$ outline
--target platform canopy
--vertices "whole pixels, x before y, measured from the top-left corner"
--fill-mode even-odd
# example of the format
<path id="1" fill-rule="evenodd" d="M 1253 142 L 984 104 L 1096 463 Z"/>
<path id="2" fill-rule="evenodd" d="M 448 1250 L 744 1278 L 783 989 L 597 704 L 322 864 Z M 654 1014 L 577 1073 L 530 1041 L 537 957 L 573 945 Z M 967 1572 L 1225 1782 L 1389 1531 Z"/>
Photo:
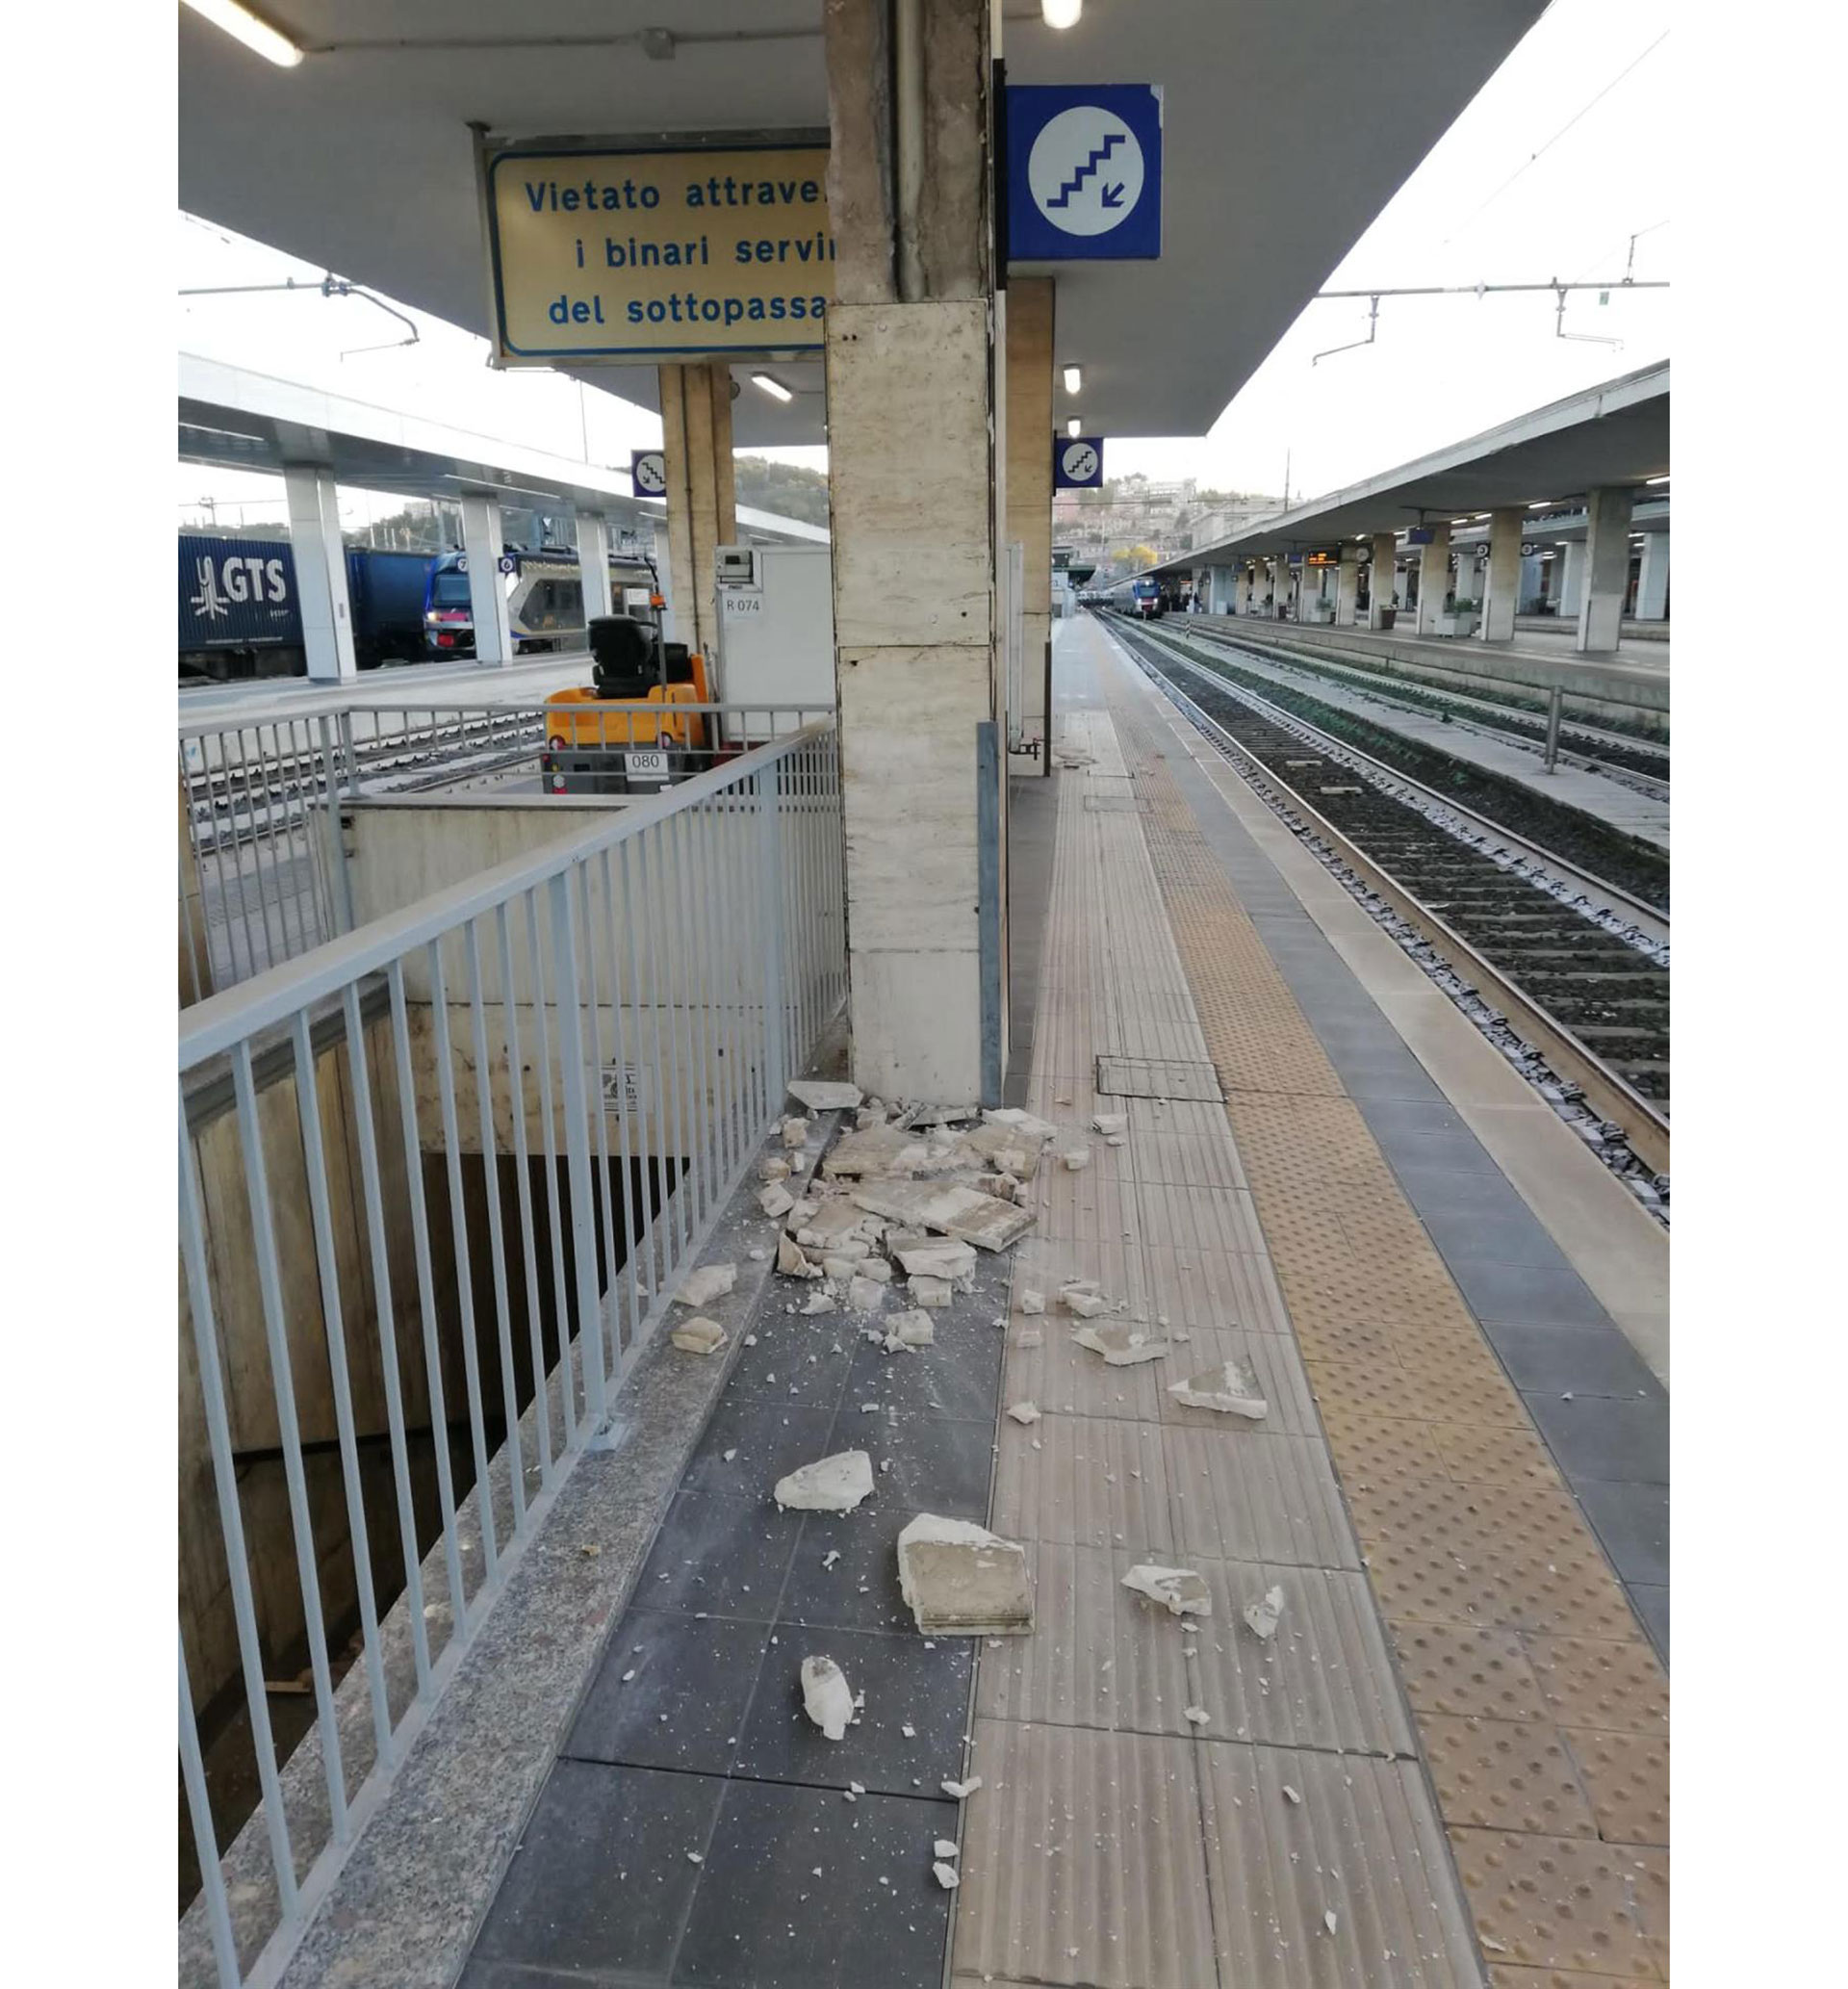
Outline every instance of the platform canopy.
<path id="1" fill-rule="evenodd" d="M 312 464 L 330 471 L 339 483 L 428 500 L 488 494 L 523 506 L 599 513 L 629 530 L 652 528 L 665 516 L 663 500 L 632 497 L 627 474 L 255 373 L 193 354 L 180 355 L 177 455 L 183 461 L 278 475 L 286 466 Z M 828 543 L 827 529 L 740 505 L 735 512 L 740 532 L 751 543 Z"/>
<path id="2" fill-rule="evenodd" d="M 508 138 L 824 129 L 829 121 L 819 0 L 272 0 L 267 13 L 308 52 L 295 68 L 272 66 L 185 9 L 180 14 L 179 196 L 183 208 L 483 335 L 489 317 L 470 125 Z M 1007 74 L 1012 83 L 1159 83 L 1165 90 L 1165 252 L 1159 263 L 1060 265 L 1057 339 L 1061 362 L 1082 365 L 1087 428 L 1110 436 L 1204 434 L 1333 269 L 1542 12 L 1546 0 L 1420 0 L 1416 7 L 1299 0 L 1089 0 L 1078 26 L 1061 34 L 1017 0 L 1003 14 Z M 735 367 L 734 446 L 813 443 L 824 439 L 819 360 L 776 368 L 796 397 L 783 405 L 748 384 L 751 366 Z M 657 405 L 654 369 L 593 367 L 577 375 L 642 405 Z"/>
<path id="3" fill-rule="evenodd" d="M 1247 527 L 1236 535 L 1170 558 L 1148 571 L 1170 574 L 1259 555 L 1330 545 L 1427 523 L 1450 523 L 1498 508 L 1519 507 L 1534 514 L 1537 537 L 1583 537 L 1584 524 L 1557 532 L 1540 528 L 1549 513 L 1572 510 L 1595 487 L 1630 486 L 1643 495 L 1652 479 L 1667 477 L 1670 467 L 1670 367 L 1665 361 L 1553 402 L 1409 463 Z"/>

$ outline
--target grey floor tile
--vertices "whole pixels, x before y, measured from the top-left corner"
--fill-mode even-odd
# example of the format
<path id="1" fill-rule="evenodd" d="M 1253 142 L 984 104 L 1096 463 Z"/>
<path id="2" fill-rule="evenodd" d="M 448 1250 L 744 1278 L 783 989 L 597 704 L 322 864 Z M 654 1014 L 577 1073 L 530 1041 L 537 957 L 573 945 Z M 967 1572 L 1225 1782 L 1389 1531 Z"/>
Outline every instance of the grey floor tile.
<path id="1" fill-rule="evenodd" d="M 918 1510 L 941 1511 L 936 1506 L 919 1509 L 896 1501 L 845 1515 L 808 1514 L 783 1591 L 780 1622 L 806 1626 L 853 1628 L 899 1635 L 914 1633 L 914 1617 L 901 1596 L 896 1559 L 898 1534 Z M 985 1507 L 946 1515 L 981 1519 Z M 822 1563 L 831 1553 L 839 1556 L 830 1566 Z"/>
<path id="2" fill-rule="evenodd" d="M 1375 1138 L 1383 1142 L 1399 1136 L 1462 1134 L 1471 1138 L 1464 1122 L 1448 1099 L 1444 1098 L 1437 1102 L 1384 1100 L 1369 1107 L 1364 1116 Z"/>
<path id="3" fill-rule="evenodd" d="M 1421 1064 L 1407 1052 L 1400 1058 L 1372 1058 L 1350 1062 L 1337 1056 L 1331 1057 L 1347 1092 L 1357 1101 L 1376 1099 L 1420 1100 L 1441 1098 L 1440 1092 Z"/>
<path id="4" fill-rule="evenodd" d="M 1588 1480 L 1576 1481 L 1573 1487 L 1606 1551 L 1626 1583 L 1667 1587 L 1670 1579 L 1670 1495 L 1667 1485 Z"/>
<path id="5" fill-rule="evenodd" d="M 779 1304 L 762 1307 L 751 1327 L 757 1344 L 742 1348 L 726 1384 L 725 1401 L 746 1396 L 770 1396 L 791 1407 L 825 1408 L 837 1407 L 855 1347 L 855 1336 L 844 1321 L 828 1314 L 817 1320 L 784 1315 Z M 773 1296 L 783 1288 L 780 1280 L 773 1287 Z"/>
<path id="6" fill-rule="evenodd" d="M 683 1490 L 754 1494 L 767 1500 L 777 1481 L 806 1462 L 827 1456 L 836 1405 L 797 1406 L 769 1395 L 728 1393 L 719 1402 L 681 1480 Z M 728 1461 L 725 1452 L 736 1452 Z"/>
<path id="7" fill-rule="evenodd" d="M 1670 1629 L 1670 1592 L 1667 1587 L 1638 1584 L 1628 1585 L 1630 1599 L 1636 1607 L 1664 1664 L 1669 1662 Z"/>
<path id="8" fill-rule="evenodd" d="M 874 1509 L 935 1511 L 957 1517 L 982 1518 L 987 1510 L 995 1438 L 992 1414 L 974 1421 L 903 1414 L 886 1388 L 860 1395 L 850 1389 L 837 1414 L 829 1446 L 834 1453 L 858 1447 L 869 1453 L 875 1476 Z M 866 1413 L 863 1404 L 880 1403 L 876 1412 Z"/>
<path id="9" fill-rule="evenodd" d="M 1589 1327 L 1608 1326 L 1608 1316 L 1590 1290 L 1570 1267 L 1513 1264 L 1460 1255 L 1449 1266 L 1477 1320 Z"/>
<path id="10" fill-rule="evenodd" d="M 1363 1110 L 1370 1128 L 1395 1171 L 1450 1172 L 1501 1177 L 1497 1164 L 1472 1133 L 1463 1128 L 1426 1131 L 1392 1124 L 1384 1125 L 1375 1123 L 1374 1114 L 1402 1106 L 1423 1109 L 1417 1100 L 1374 1100 Z"/>
<path id="11" fill-rule="evenodd" d="M 1574 1276 L 1567 1258 L 1530 1212 L 1518 1202 L 1510 1212 L 1491 1213 L 1448 1207 L 1418 1207 L 1418 1213 L 1431 1238 L 1448 1262 L 1466 1260 L 1499 1263 L 1559 1275 Z M 1453 1173 L 1428 1177 L 1477 1183 L 1502 1196 L 1513 1197 L 1498 1176 Z"/>
<path id="12" fill-rule="evenodd" d="M 941 1978 L 950 1899 L 932 1875 L 932 1842 L 957 1833 L 956 1804 L 871 1794 L 849 1804 L 840 1794 L 786 1785 L 732 1781 L 728 1785 L 673 1976 L 674 1983 L 711 1989 L 936 1989 Z"/>
<path id="13" fill-rule="evenodd" d="M 591 1973 L 596 1981 L 639 1984 L 668 1983 L 676 1948 L 703 1872 L 687 1854 L 706 1852 L 727 1784 L 714 1778 L 565 1761 L 557 1764 L 539 1799 L 475 1944 L 472 1961 Z"/>
<path id="14" fill-rule="evenodd" d="M 990 1421 L 994 1415 L 1005 1344 L 1004 1335 L 986 1323 L 964 1321 L 955 1325 L 937 1324 L 936 1344 L 918 1351 L 890 1353 L 862 1339 L 852 1360 L 846 1393 L 855 1403 L 877 1400 L 893 1407 L 902 1415 L 920 1414 L 967 1421 Z"/>
<path id="15" fill-rule="evenodd" d="M 972 1640 L 937 1640 L 936 1650 L 926 1653 L 914 1632 L 897 1635 L 832 1628 L 805 1636 L 784 1625 L 764 1665 L 737 1753 L 735 1773 L 756 1780 L 797 1782 L 837 1792 L 855 1780 L 869 1790 L 896 1795 L 936 1795 L 941 1779 L 960 1775 L 973 1656 Z M 801 1662 L 808 1656 L 829 1656 L 839 1666 L 853 1692 L 865 1696 L 859 1719 L 839 1742 L 830 1742 L 806 1716 L 800 1683 Z"/>
<path id="16" fill-rule="evenodd" d="M 1666 1485 L 1669 1482 L 1669 1421 L 1666 1401 L 1629 1402 L 1598 1397 L 1578 1397 L 1567 1402 L 1559 1394 L 1527 1394 L 1523 1399 L 1571 1482 L 1586 1479 Z"/>
<path id="17" fill-rule="evenodd" d="M 1647 1401 L 1660 1393 L 1660 1384 L 1616 1328 L 1579 1328 L 1492 1322 L 1484 1330 L 1518 1387 L 1528 1390 Z"/>
<path id="18" fill-rule="evenodd" d="M 739 1616 L 760 1621 L 772 1619 L 801 1530 L 801 1514 L 779 1512 L 769 1502 L 681 1490 L 672 1502 L 633 1593 L 636 1606 Z"/>
<path id="19" fill-rule="evenodd" d="M 633 1608 L 619 1625 L 561 1753 L 575 1759 L 715 1774 L 728 1772 L 742 1738 L 770 1631 L 769 1623 Z"/>
<path id="20" fill-rule="evenodd" d="M 1486 1174 L 1433 1165 L 1413 1155 L 1402 1160 L 1395 1153 L 1392 1165 L 1405 1195 L 1422 1217 L 1435 1215 L 1482 1217 L 1485 1221 L 1511 1223 L 1524 1220 L 1544 1237 L 1538 1222 L 1515 1189 L 1497 1171 Z"/>

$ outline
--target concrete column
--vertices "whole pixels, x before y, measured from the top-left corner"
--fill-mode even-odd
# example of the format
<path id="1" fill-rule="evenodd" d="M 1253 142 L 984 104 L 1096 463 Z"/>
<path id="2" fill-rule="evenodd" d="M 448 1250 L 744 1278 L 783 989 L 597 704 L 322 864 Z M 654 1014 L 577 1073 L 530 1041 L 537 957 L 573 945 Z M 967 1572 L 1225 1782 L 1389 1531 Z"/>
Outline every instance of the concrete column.
<path id="1" fill-rule="evenodd" d="M 1580 541 L 1561 541 L 1556 548 L 1558 555 L 1554 563 L 1558 570 L 1555 599 L 1556 613 L 1562 617 L 1578 615 L 1581 596 L 1586 547 Z"/>
<path id="2" fill-rule="evenodd" d="M 178 973 L 178 1004 L 182 1009 L 209 996 L 215 990 L 196 857 L 190 830 L 186 781 L 183 775 L 178 783 L 179 889 Z"/>
<path id="3" fill-rule="evenodd" d="M 1384 612 L 1393 607 L 1396 588 L 1396 535 L 1390 533 L 1373 534 L 1370 584 L 1369 626 L 1376 631 L 1384 627 Z"/>
<path id="4" fill-rule="evenodd" d="M 1287 613 L 1291 596 L 1291 574 L 1286 555 L 1279 554 L 1272 556 L 1270 563 L 1271 612 L 1274 619 L 1283 619 Z"/>
<path id="5" fill-rule="evenodd" d="M 1638 620 L 1659 621 L 1667 618 L 1670 554 L 1669 531 L 1649 531 L 1644 537 L 1635 613 Z"/>
<path id="6" fill-rule="evenodd" d="M 1485 597 L 1480 634 L 1485 641 L 1512 642 L 1514 634 L 1522 574 L 1522 533 L 1525 514 L 1522 508 L 1498 508 L 1491 514 Z"/>
<path id="7" fill-rule="evenodd" d="M 1631 492 L 1626 487 L 1591 490 L 1588 501 L 1585 577 L 1578 613 L 1577 651 L 1583 653 L 1614 653 L 1619 639 L 1629 577 Z"/>
<path id="8" fill-rule="evenodd" d="M 730 367 L 721 361 L 708 364 L 659 367 L 658 374 L 667 481 L 666 504 L 679 639 L 707 657 L 714 655 L 717 641 L 716 548 L 736 541 Z"/>
<path id="9" fill-rule="evenodd" d="M 832 139 L 827 189 L 837 254 L 826 335 L 836 667 L 840 712 L 853 1080 L 882 1098 L 951 1102 L 981 1098 L 986 1066 L 1006 1053 L 1005 943 L 986 1042 L 981 916 L 985 865 L 977 835 L 979 726 L 996 720 L 996 491 L 994 363 L 991 217 L 988 210 L 991 58 L 988 0 L 918 0 L 914 38 L 896 50 L 884 0 L 831 0 L 823 14 Z M 988 881 L 1006 906 L 1006 760 L 994 794 L 1001 833 Z"/>
<path id="10" fill-rule="evenodd" d="M 1040 742 L 1037 771 L 1050 775 L 1052 463 L 1054 406 L 1055 294 L 1051 277 L 1015 277 L 1010 281 L 1005 297 L 1005 540 L 1022 544 L 1024 576 L 1021 708 L 1017 716 L 1020 740 Z"/>
<path id="11" fill-rule="evenodd" d="M 1450 525 L 1446 523 L 1429 528 L 1432 534 L 1430 543 L 1419 549 L 1419 595 L 1417 632 L 1420 636 L 1435 634 L 1449 588 Z"/>
<path id="12" fill-rule="evenodd" d="M 291 465 L 283 470 L 291 538 L 308 677 L 320 681 L 348 680 L 357 675 L 344 541 L 339 519 L 336 481 L 330 473 L 314 465 Z"/>
<path id="13" fill-rule="evenodd" d="M 464 493 L 460 503 L 464 551 L 467 560 L 475 658 L 478 662 L 498 666 L 513 660 L 513 644 L 508 617 L 506 581 L 498 567 L 504 551 L 504 531 L 500 502 L 494 497 Z"/>
<path id="14" fill-rule="evenodd" d="M 586 629 L 590 621 L 612 614 L 608 555 L 608 537 L 606 522 L 602 516 L 578 512 L 576 518 L 576 531 Z"/>
<path id="15" fill-rule="evenodd" d="M 1354 627 L 1356 622 L 1359 570 L 1358 550 L 1352 546 L 1343 546 L 1337 575 L 1336 624 L 1342 627 Z"/>

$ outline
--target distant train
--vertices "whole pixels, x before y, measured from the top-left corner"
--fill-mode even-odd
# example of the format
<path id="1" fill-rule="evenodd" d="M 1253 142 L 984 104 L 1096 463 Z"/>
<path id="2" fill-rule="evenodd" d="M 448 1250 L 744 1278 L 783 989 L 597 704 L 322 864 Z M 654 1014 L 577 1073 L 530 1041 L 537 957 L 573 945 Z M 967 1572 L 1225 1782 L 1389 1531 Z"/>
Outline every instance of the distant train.
<path id="1" fill-rule="evenodd" d="M 183 532 L 178 543 L 178 671 L 181 682 L 299 676 L 307 671 L 293 550 L 287 542 Z M 357 667 L 474 656 L 475 644 L 466 557 L 348 548 L 346 555 L 348 598 Z M 502 561 L 514 649 L 520 655 L 582 644 L 584 622 L 581 583 L 575 551 L 551 547 L 537 553 L 507 551 Z M 610 558 L 611 600 L 619 612 L 647 613 L 653 575 L 646 561 L 627 554 Z"/>

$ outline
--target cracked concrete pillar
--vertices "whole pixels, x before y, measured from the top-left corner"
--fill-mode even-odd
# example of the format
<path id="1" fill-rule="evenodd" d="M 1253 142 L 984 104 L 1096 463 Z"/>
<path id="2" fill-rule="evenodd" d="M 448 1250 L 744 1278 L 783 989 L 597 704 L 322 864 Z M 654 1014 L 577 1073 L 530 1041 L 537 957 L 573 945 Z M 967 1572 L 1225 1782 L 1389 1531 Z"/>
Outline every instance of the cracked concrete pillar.
<path id="1" fill-rule="evenodd" d="M 996 1050 L 1005 1066 L 1005 941 L 985 972 L 984 885 L 1006 904 L 1006 755 L 981 806 L 999 819 L 999 846 L 984 855 L 977 833 L 981 727 L 1002 720 L 996 667 L 996 537 L 997 500 L 995 349 L 990 187 L 990 7 L 983 0 L 924 0 L 904 17 L 916 31 L 898 47 L 893 12 L 879 0 L 824 0 L 832 138 L 828 185 L 836 258 L 826 342 L 836 667 L 842 764 L 853 1079 L 880 1097 L 948 1102 L 978 1098 Z"/>

